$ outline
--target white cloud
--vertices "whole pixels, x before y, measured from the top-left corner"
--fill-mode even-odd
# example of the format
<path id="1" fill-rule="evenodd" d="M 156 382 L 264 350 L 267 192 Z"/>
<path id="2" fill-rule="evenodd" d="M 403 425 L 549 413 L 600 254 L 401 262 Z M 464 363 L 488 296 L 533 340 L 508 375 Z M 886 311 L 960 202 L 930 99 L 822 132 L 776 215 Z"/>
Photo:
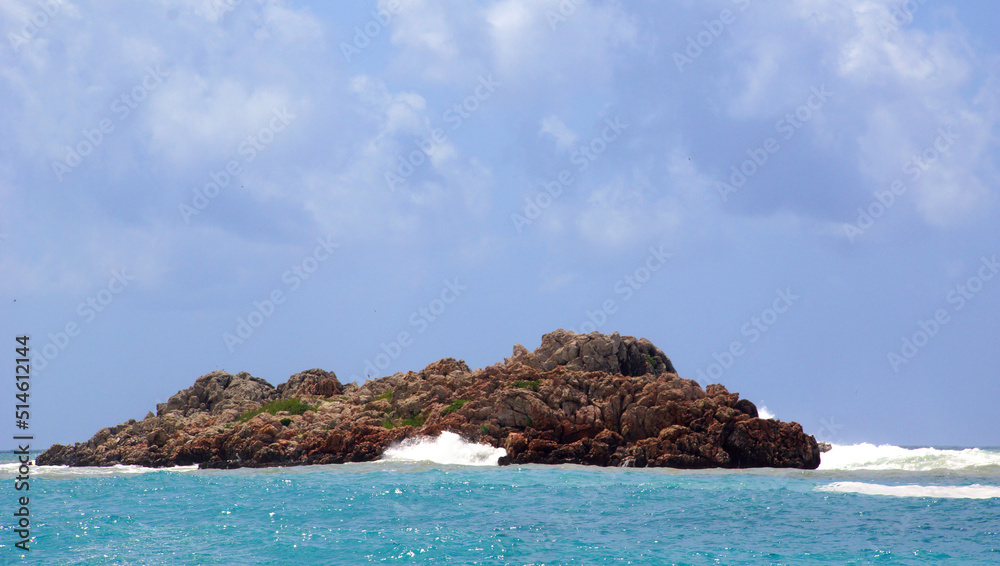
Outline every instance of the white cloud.
<path id="1" fill-rule="evenodd" d="M 750 48 L 752 52 L 751 60 L 740 67 L 739 74 L 743 89 L 729 106 L 730 115 L 739 119 L 744 119 L 757 116 L 769 110 L 774 101 L 774 88 L 776 83 L 780 82 L 782 67 L 779 62 L 786 56 L 784 50 L 790 46 L 773 36 L 759 38 Z"/>
<path id="2" fill-rule="evenodd" d="M 263 25 L 260 29 L 267 30 L 267 37 L 275 37 L 282 43 L 287 45 L 296 43 L 311 44 L 323 38 L 324 34 L 322 23 L 308 11 L 291 9 L 278 2 L 272 0 L 265 4 L 263 11 Z"/>
<path id="3" fill-rule="evenodd" d="M 551 13 L 559 13 L 561 0 L 501 0 L 487 9 L 486 16 L 492 41 L 492 51 L 501 76 L 505 79 L 525 84 L 536 81 L 546 84 L 580 85 L 585 84 L 603 84 L 612 78 L 614 66 L 620 49 L 633 49 L 639 45 L 639 31 L 631 16 L 615 3 L 589 4 L 574 4 L 577 8 L 563 21 L 552 22 Z"/>
<path id="4" fill-rule="evenodd" d="M 995 98 L 971 101 L 969 91 L 993 82 L 987 64 L 965 40 L 966 33 L 946 8 L 923 5 L 914 17 L 934 24 L 930 29 L 915 23 L 892 25 L 891 13 L 901 5 L 893 0 L 813 1 L 801 0 L 762 10 L 752 5 L 731 28 L 733 39 L 723 47 L 728 68 L 718 83 L 730 115 L 740 120 L 774 120 L 807 101 L 803 96 L 811 86 L 827 85 L 836 94 L 805 127 L 809 134 L 797 134 L 796 146 L 813 142 L 817 152 L 833 151 L 839 145 L 856 143 L 858 150 L 857 170 L 871 189 L 857 191 L 861 196 L 883 188 L 897 178 L 905 178 L 902 169 L 907 160 L 933 143 L 938 127 L 952 127 L 962 138 L 948 155 L 913 183 L 916 189 L 904 198 L 916 201 L 911 206 L 927 224 L 945 227 L 976 220 L 995 201 L 995 176 L 983 160 L 995 147 L 995 138 L 988 133 L 996 123 L 997 106 Z"/>
<path id="5" fill-rule="evenodd" d="M 494 202 L 504 200 L 495 177 L 528 177 L 509 156 L 523 150 L 539 169 L 550 166 L 531 143 L 572 151 L 580 136 L 568 123 L 586 131 L 599 112 L 616 105 L 657 119 L 635 122 L 627 134 L 630 145 L 589 170 L 532 228 L 543 237 L 577 239 L 607 248 L 627 247 L 649 238 L 699 237 L 710 231 L 707 221 L 743 212 L 715 199 L 714 174 L 731 163 L 692 162 L 683 142 L 717 114 L 766 125 L 803 101 L 810 87 L 825 83 L 838 94 L 784 151 L 809 150 L 860 176 L 862 187 L 817 186 L 811 190 L 869 195 L 902 174 L 903 162 L 932 143 L 937 127 L 952 127 L 960 137 L 952 150 L 914 184 L 905 209 L 933 226 L 950 227 L 978 218 L 996 202 L 996 175 L 992 168 L 998 107 L 989 65 L 945 18 L 914 26 L 883 35 L 877 26 L 894 4 L 888 0 L 802 1 L 751 8 L 697 64 L 704 74 L 694 86 L 699 106 L 684 106 L 676 91 L 653 89 L 656 60 L 672 72 L 666 39 L 691 30 L 655 29 L 641 7 L 634 14 L 617 2 L 583 2 L 563 21 L 550 21 L 549 11 L 559 11 L 560 0 L 435 3 L 428 0 L 407 1 L 383 37 L 389 58 L 365 57 L 347 76 L 335 42 L 324 46 L 325 24 L 309 11 L 280 2 L 247 2 L 213 20 L 204 0 L 163 1 L 135 16 L 94 5 L 94 17 L 80 18 L 73 4 L 20 53 L 0 49 L 0 78 L 5 86 L 0 124 L 9 137 L 5 160 L 51 180 L 48 161 L 109 113 L 108 103 L 140 81 L 146 65 L 162 61 L 172 75 L 83 168 L 118 182 L 80 194 L 110 217 L 139 213 L 114 211 L 115 198 L 98 199 L 102 191 L 138 190 L 169 205 L 169 215 L 205 175 L 205 159 L 218 166 L 231 157 L 240 141 L 266 124 L 272 110 L 287 107 L 300 116 L 282 157 L 247 173 L 249 206 L 275 203 L 307 211 L 320 227 L 375 241 L 426 242 L 459 224 L 470 233 L 488 231 Z M 440 113 L 466 95 L 486 71 L 503 85 L 484 113 L 428 150 L 426 159 L 396 192 L 390 191 L 384 177 L 442 122 Z M 765 193 L 773 200 L 748 214 L 771 222 L 794 205 L 802 184 L 785 176 Z M 68 247 L 56 256 L 80 254 L 82 266 L 100 254 L 115 259 L 138 252 L 115 238 L 93 237 L 108 248 Z M 24 4 L 0 0 L 0 12 L 14 20 L 25 15 Z M 95 26 L 106 19 L 129 33 L 104 34 Z M 227 211 L 212 208 L 198 220 L 210 225 Z M 40 268 L 36 283 L 60 268 Z M 718 102 L 718 113 L 704 107 L 705 98 Z M 157 172 L 170 173 L 169 182 L 154 178 Z M 735 143 L 719 134 L 718 146 Z"/>
<path id="6" fill-rule="evenodd" d="M 663 241 L 672 240 L 681 225 L 684 212 L 677 198 L 660 194 L 647 186 L 644 179 L 617 176 L 613 181 L 600 185 L 589 193 L 586 204 L 576 215 L 576 226 L 579 237 L 597 247 L 607 249 L 622 249 L 642 244 L 652 239 Z"/>
<path id="7" fill-rule="evenodd" d="M 427 128 L 429 123 L 426 117 L 426 102 L 424 98 L 415 92 L 402 92 L 394 94 L 389 93 L 383 81 L 364 75 L 353 77 L 350 83 L 351 91 L 366 105 L 365 109 L 370 117 L 383 122 L 385 133 L 390 135 L 423 133 Z"/>
<path id="8" fill-rule="evenodd" d="M 443 131 L 433 118 L 424 98 L 415 92 L 391 92 L 382 80 L 360 75 L 351 81 L 351 91 L 357 98 L 355 115 L 363 117 L 362 122 L 350 124 L 351 134 L 336 140 L 341 158 L 322 169 L 312 171 L 305 179 L 302 196 L 305 206 L 321 225 L 359 239 L 391 239 L 401 242 L 410 242 L 421 233 L 431 239 L 442 218 L 474 220 L 490 210 L 494 182 L 491 168 L 473 157 L 463 156 L 447 133 L 431 144 L 434 130 Z M 387 181 L 387 174 L 397 175 L 392 182 Z"/>
<path id="9" fill-rule="evenodd" d="M 234 77 L 219 76 L 207 77 L 181 69 L 176 69 L 150 102 L 151 150 L 176 164 L 185 165 L 192 161 L 207 157 L 218 160 L 229 159 L 236 154 L 240 141 L 266 127 L 273 113 L 288 108 L 295 114 L 299 105 L 279 87 L 268 85 L 253 86 L 246 80 Z"/>
<path id="10" fill-rule="evenodd" d="M 540 132 L 551 136 L 555 139 L 557 148 L 561 150 L 567 149 L 573 146 L 578 138 L 578 135 L 571 129 L 556 115 L 550 115 L 542 120 Z"/>
<path id="11" fill-rule="evenodd" d="M 418 75 L 421 79 L 439 82 L 467 82 L 485 69 L 483 54 L 478 51 L 477 46 L 481 33 L 477 33 L 476 28 L 482 25 L 481 9 L 472 2 L 451 2 L 446 4 L 429 0 L 405 0 L 400 3 L 400 8 L 390 24 L 392 28 L 391 42 L 398 48 L 395 69 L 405 75 Z M 379 6 L 384 9 L 388 7 L 390 0 L 380 0 Z"/>

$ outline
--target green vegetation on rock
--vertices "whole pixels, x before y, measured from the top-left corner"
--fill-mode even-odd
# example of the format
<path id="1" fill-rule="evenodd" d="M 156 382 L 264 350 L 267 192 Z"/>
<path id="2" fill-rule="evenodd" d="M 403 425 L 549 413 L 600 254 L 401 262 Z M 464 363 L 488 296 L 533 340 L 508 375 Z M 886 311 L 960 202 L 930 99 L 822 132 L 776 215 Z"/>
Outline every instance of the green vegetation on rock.
<path id="1" fill-rule="evenodd" d="M 307 411 L 314 411 L 316 408 L 304 403 L 299 398 L 292 398 L 272 401 L 263 405 L 263 406 L 245 411 L 237 417 L 237 422 L 246 422 L 258 415 L 265 412 L 275 416 L 279 412 L 286 411 L 290 414 L 295 415 L 299 415 L 303 414 Z"/>
<path id="2" fill-rule="evenodd" d="M 444 409 L 442 411 L 441 415 L 444 416 L 457 411 L 466 403 L 470 400 L 468 399 L 458 399 L 453 401 Z"/>
<path id="3" fill-rule="evenodd" d="M 419 427 L 423 425 L 426 420 L 426 415 L 420 414 L 413 417 L 400 419 L 398 422 L 387 415 L 382 421 L 382 426 L 387 429 L 393 429 L 399 426 L 406 426 Z"/>
<path id="4" fill-rule="evenodd" d="M 409 426 L 418 427 L 422 426 L 426 419 L 425 415 L 419 415 L 409 418 L 405 418 L 401 420 L 401 426 Z"/>
<path id="5" fill-rule="evenodd" d="M 523 388 L 530 389 L 536 392 L 542 380 L 538 380 L 526 381 L 520 380 L 513 382 L 512 386 L 516 388 Z"/>

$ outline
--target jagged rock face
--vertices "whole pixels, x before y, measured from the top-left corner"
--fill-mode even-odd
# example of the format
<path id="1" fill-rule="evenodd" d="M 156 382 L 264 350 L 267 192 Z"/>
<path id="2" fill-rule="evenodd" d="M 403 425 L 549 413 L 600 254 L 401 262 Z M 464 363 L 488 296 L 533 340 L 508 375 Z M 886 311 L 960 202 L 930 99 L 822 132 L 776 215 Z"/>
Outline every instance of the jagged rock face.
<path id="1" fill-rule="evenodd" d="M 579 335 L 561 330 L 544 336 L 540 347 L 531 353 L 518 344 L 506 362 L 473 371 L 462 361 L 450 357 L 431 364 L 419 372 L 399 373 L 360 385 L 341 385 L 333 373 L 316 369 L 298 373 L 276 389 L 257 377 L 212 372 L 159 407 L 158 415 L 101 430 L 89 441 L 71 446 L 55 445 L 36 459 L 39 464 L 102 465 L 121 463 L 155 466 L 191 464 L 220 468 L 353 462 L 377 459 L 390 444 L 415 435 L 434 435 L 446 430 L 508 450 L 502 464 L 535 463 L 681 467 L 781 467 L 814 468 L 819 465 L 819 445 L 798 424 L 759 419 L 754 404 L 714 383 L 703 390 L 696 382 L 676 376 L 669 359 L 648 341 L 620 335 Z M 278 398 L 300 398 L 316 408 L 301 415 L 263 413 L 243 423 L 236 420 L 241 411 Z"/>
<path id="2" fill-rule="evenodd" d="M 185 389 L 170 397 L 166 403 L 162 403 L 157 406 L 157 415 L 161 416 L 170 413 L 177 413 L 183 416 L 205 412 L 212 414 L 218 414 L 227 409 L 234 409 L 238 412 L 264 403 L 276 397 L 276 390 L 271 384 L 262 379 L 254 377 L 244 371 L 235 376 L 220 370 L 199 377 L 191 388 Z"/>
<path id="3" fill-rule="evenodd" d="M 472 371 L 464 361 L 449 357 L 430 364 L 420 372 L 425 375 L 442 375 L 446 376 L 457 372 L 468 373 Z"/>
<path id="4" fill-rule="evenodd" d="M 335 374 L 321 369 L 311 369 L 291 376 L 286 383 L 277 386 L 277 396 L 282 399 L 310 396 L 329 397 L 342 394 L 345 387 L 340 383 Z"/>
<path id="5" fill-rule="evenodd" d="M 801 425 L 797 423 L 780 423 L 774 420 L 756 419 L 727 423 L 723 429 L 721 437 L 722 445 L 739 468 L 759 467 L 797 467 L 800 462 L 805 463 L 807 468 L 814 469 L 820 465 L 820 447 L 814 442 L 808 445 L 796 445 L 795 440 L 804 435 Z M 777 452 L 771 447 L 776 446 L 788 446 L 790 449 Z"/>
<path id="6" fill-rule="evenodd" d="M 605 335 L 595 332 L 583 335 L 560 329 L 544 336 L 541 346 L 532 353 L 519 344 L 515 345 L 512 357 L 507 359 L 507 363 L 518 362 L 545 371 L 561 366 L 571 370 L 594 371 L 632 376 L 649 374 L 676 373 L 670 359 L 660 350 L 647 340 L 621 336 L 616 332 L 610 335 Z"/>

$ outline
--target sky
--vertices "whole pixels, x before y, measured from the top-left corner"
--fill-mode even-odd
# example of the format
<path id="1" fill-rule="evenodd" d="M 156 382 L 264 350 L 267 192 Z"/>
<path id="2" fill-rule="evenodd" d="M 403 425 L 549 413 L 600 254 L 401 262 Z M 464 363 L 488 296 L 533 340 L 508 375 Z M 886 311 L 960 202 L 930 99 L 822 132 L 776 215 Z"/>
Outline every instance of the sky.
<path id="1" fill-rule="evenodd" d="M 993 29 L 1000 7 L 988 2 L 929 0 L 680 0 L 671 2 L 582 0 L 291 2 L 272 0 L 163 0 L 123 2 L 0 0 L 0 337 L 7 403 L 14 409 L 17 336 L 30 336 L 30 423 L 34 447 L 83 441 L 103 427 L 139 418 L 211 370 L 247 371 L 276 385 L 299 371 L 316 367 L 334 371 L 343 383 L 422 368 L 443 357 L 463 358 L 473 369 L 504 361 L 516 342 L 536 349 L 543 334 L 560 328 L 647 337 L 670 357 L 680 376 L 729 388 L 824 441 L 954 446 L 1000 446 L 1000 293 L 997 125 L 1000 114 L 1000 40 Z M 5 412 L 0 447 L 14 447 L 14 411 Z"/>

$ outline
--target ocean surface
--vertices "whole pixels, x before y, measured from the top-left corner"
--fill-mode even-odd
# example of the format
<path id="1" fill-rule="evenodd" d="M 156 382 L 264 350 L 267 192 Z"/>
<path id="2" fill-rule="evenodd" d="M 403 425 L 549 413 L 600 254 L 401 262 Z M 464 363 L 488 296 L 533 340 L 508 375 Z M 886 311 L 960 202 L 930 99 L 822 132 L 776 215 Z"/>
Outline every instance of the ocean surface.
<path id="1" fill-rule="evenodd" d="M 381 462 L 310 467 L 203 471 L 190 467 L 156 470 L 124 466 L 109 468 L 32 467 L 30 484 L 31 550 L 27 554 L 14 547 L 13 515 L 19 494 L 13 487 L 17 469 L 11 454 L 2 455 L 0 564 L 92 565 L 413 564 L 417 563 L 550 565 L 569 564 L 701 565 L 1000 564 L 1000 449 L 913 449 L 873 445 L 835 446 L 818 470 L 693 471 L 562 466 L 495 466 L 500 450 L 466 443 L 448 434 L 394 449 Z"/>

